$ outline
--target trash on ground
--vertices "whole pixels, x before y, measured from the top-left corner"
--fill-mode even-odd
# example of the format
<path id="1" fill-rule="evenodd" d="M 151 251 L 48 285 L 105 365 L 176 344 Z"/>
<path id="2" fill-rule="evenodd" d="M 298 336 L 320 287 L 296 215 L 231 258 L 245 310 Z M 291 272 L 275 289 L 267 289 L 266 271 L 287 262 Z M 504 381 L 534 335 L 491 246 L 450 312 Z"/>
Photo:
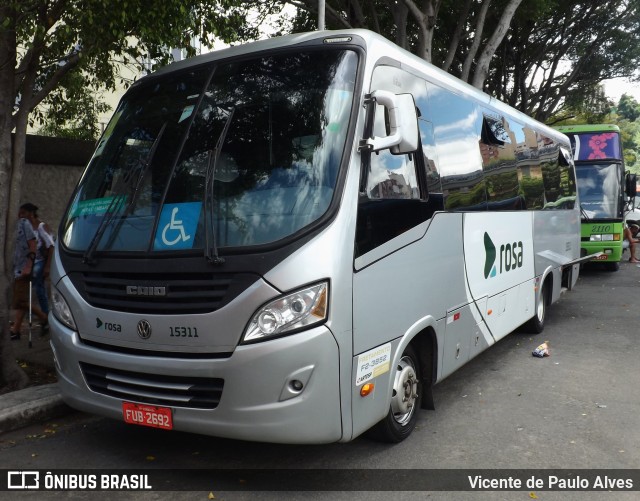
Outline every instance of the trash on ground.
<path id="1" fill-rule="evenodd" d="M 541 358 L 545 357 L 550 356 L 549 346 L 549 342 L 545 340 L 545 342 L 539 345 L 532 353 L 533 356 Z"/>

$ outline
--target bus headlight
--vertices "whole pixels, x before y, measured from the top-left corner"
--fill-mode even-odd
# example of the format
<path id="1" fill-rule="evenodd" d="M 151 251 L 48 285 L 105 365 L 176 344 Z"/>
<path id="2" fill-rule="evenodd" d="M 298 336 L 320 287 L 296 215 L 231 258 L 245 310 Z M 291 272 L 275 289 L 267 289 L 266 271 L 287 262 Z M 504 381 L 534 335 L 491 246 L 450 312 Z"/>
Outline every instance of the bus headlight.
<path id="1" fill-rule="evenodd" d="M 619 241 L 620 239 L 618 234 L 594 234 L 590 236 L 590 241 L 594 242 L 607 241 Z"/>
<path id="2" fill-rule="evenodd" d="M 52 287 L 51 297 L 54 316 L 63 324 L 73 330 L 77 330 L 77 328 L 71 311 L 66 301 L 60 292 L 54 287 Z"/>
<path id="3" fill-rule="evenodd" d="M 282 335 L 289 332 L 314 325 L 326 321 L 327 315 L 329 286 L 327 281 L 316 285 L 299 290 L 270 302 L 259 309 L 253 316 L 242 337 L 242 343 L 255 342 Z"/>

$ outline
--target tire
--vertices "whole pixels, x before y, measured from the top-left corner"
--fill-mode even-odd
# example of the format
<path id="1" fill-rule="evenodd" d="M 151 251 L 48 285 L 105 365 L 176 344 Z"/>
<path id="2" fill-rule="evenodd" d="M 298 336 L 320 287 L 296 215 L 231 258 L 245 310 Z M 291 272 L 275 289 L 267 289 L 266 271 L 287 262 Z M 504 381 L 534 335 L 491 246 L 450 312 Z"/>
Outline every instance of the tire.
<path id="1" fill-rule="evenodd" d="M 548 303 L 548 289 L 544 283 L 543 285 L 536 303 L 535 312 L 534 316 L 525 325 L 525 330 L 530 333 L 539 334 L 544 330 L 546 315 L 546 311 Z"/>
<path id="2" fill-rule="evenodd" d="M 378 441 L 390 443 L 399 443 L 409 436 L 415 427 L 422 398 L 422 385 L 421 370 L 418 357 L 413 347 L 409 345 L 405 350 L 392 375 L 394 379 L 390 408 L 387 416 L 374 426 L 369 432 L 369 436 Z"/>
<path id="3" fill-rule="evenodd" d="M 613 262 L 611 263 L 606 263 L 606 265 L 605 266 L 608 271 L 614 272 L 619 270 L 620 266 L 620 262 Z"/>

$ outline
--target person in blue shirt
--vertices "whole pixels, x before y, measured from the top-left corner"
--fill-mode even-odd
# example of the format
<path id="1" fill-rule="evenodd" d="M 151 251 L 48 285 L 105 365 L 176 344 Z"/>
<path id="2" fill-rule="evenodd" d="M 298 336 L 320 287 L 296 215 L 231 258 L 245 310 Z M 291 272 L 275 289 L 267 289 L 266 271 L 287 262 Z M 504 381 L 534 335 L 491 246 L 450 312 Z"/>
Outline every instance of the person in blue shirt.
<path id="1" fill-rule="evenodd" d="M 49 227 L 45 222 L 41 221 L 37 213 L 38 207 L 31 203 L 26 203 L 21 206 L 19 215 L 29 220 L 36 235 L 37 248 L 33 271 L 33 287 L 41 310 L 47 315 L 49 314 L 48 298 L 45 281 L 48 277 L 51 263 L 54 251 L 54 241 Z"/>

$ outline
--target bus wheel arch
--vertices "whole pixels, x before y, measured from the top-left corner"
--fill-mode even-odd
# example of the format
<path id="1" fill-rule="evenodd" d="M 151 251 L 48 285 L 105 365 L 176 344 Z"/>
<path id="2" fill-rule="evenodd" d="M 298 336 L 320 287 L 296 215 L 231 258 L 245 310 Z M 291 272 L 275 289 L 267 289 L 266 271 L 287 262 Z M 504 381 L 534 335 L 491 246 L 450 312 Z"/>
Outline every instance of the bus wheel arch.
<path id="1" fill-rule="evenodd" d="M 391 443 L 399 443 L 409 436 L 415 427 L 420 409 L 433 409 L 433 401 L 431 388 L 434 380 L 435 366 L 433 354 L 438 352 L 433 349 L 435 341 L 435 334 L 431 328 L 427 328 L 412 339 L 405 347 L 399 360 L 392 369 L 392 375 L 393 385 L 389 411 L 386 416 L 371 429 L 368 434 L 372 438 L 379 441 Z"/>
<path id="2" fill-rule="evenodd" d="M 434 383 L 437 379 L 437 340 L 435 332 L 432 327 L 428 327 L 414 337 L 410 343 L 415 346 L 420 363 L 423 381 L 422 392 L 421 409 L 435 410 L 432 391 Z"/>
<path id="3" fill-rule="evenodd" d="M 547 314 L 547 310 L 551 302 L 553 287 L 553 277 L 552 273 L 548 273 L 542 281 L 539 290 L 536 295 L 535 302 L 534 315 L 525 325 L 526 331 L 536 334 L 541 333 L 544 329 Z"/>

